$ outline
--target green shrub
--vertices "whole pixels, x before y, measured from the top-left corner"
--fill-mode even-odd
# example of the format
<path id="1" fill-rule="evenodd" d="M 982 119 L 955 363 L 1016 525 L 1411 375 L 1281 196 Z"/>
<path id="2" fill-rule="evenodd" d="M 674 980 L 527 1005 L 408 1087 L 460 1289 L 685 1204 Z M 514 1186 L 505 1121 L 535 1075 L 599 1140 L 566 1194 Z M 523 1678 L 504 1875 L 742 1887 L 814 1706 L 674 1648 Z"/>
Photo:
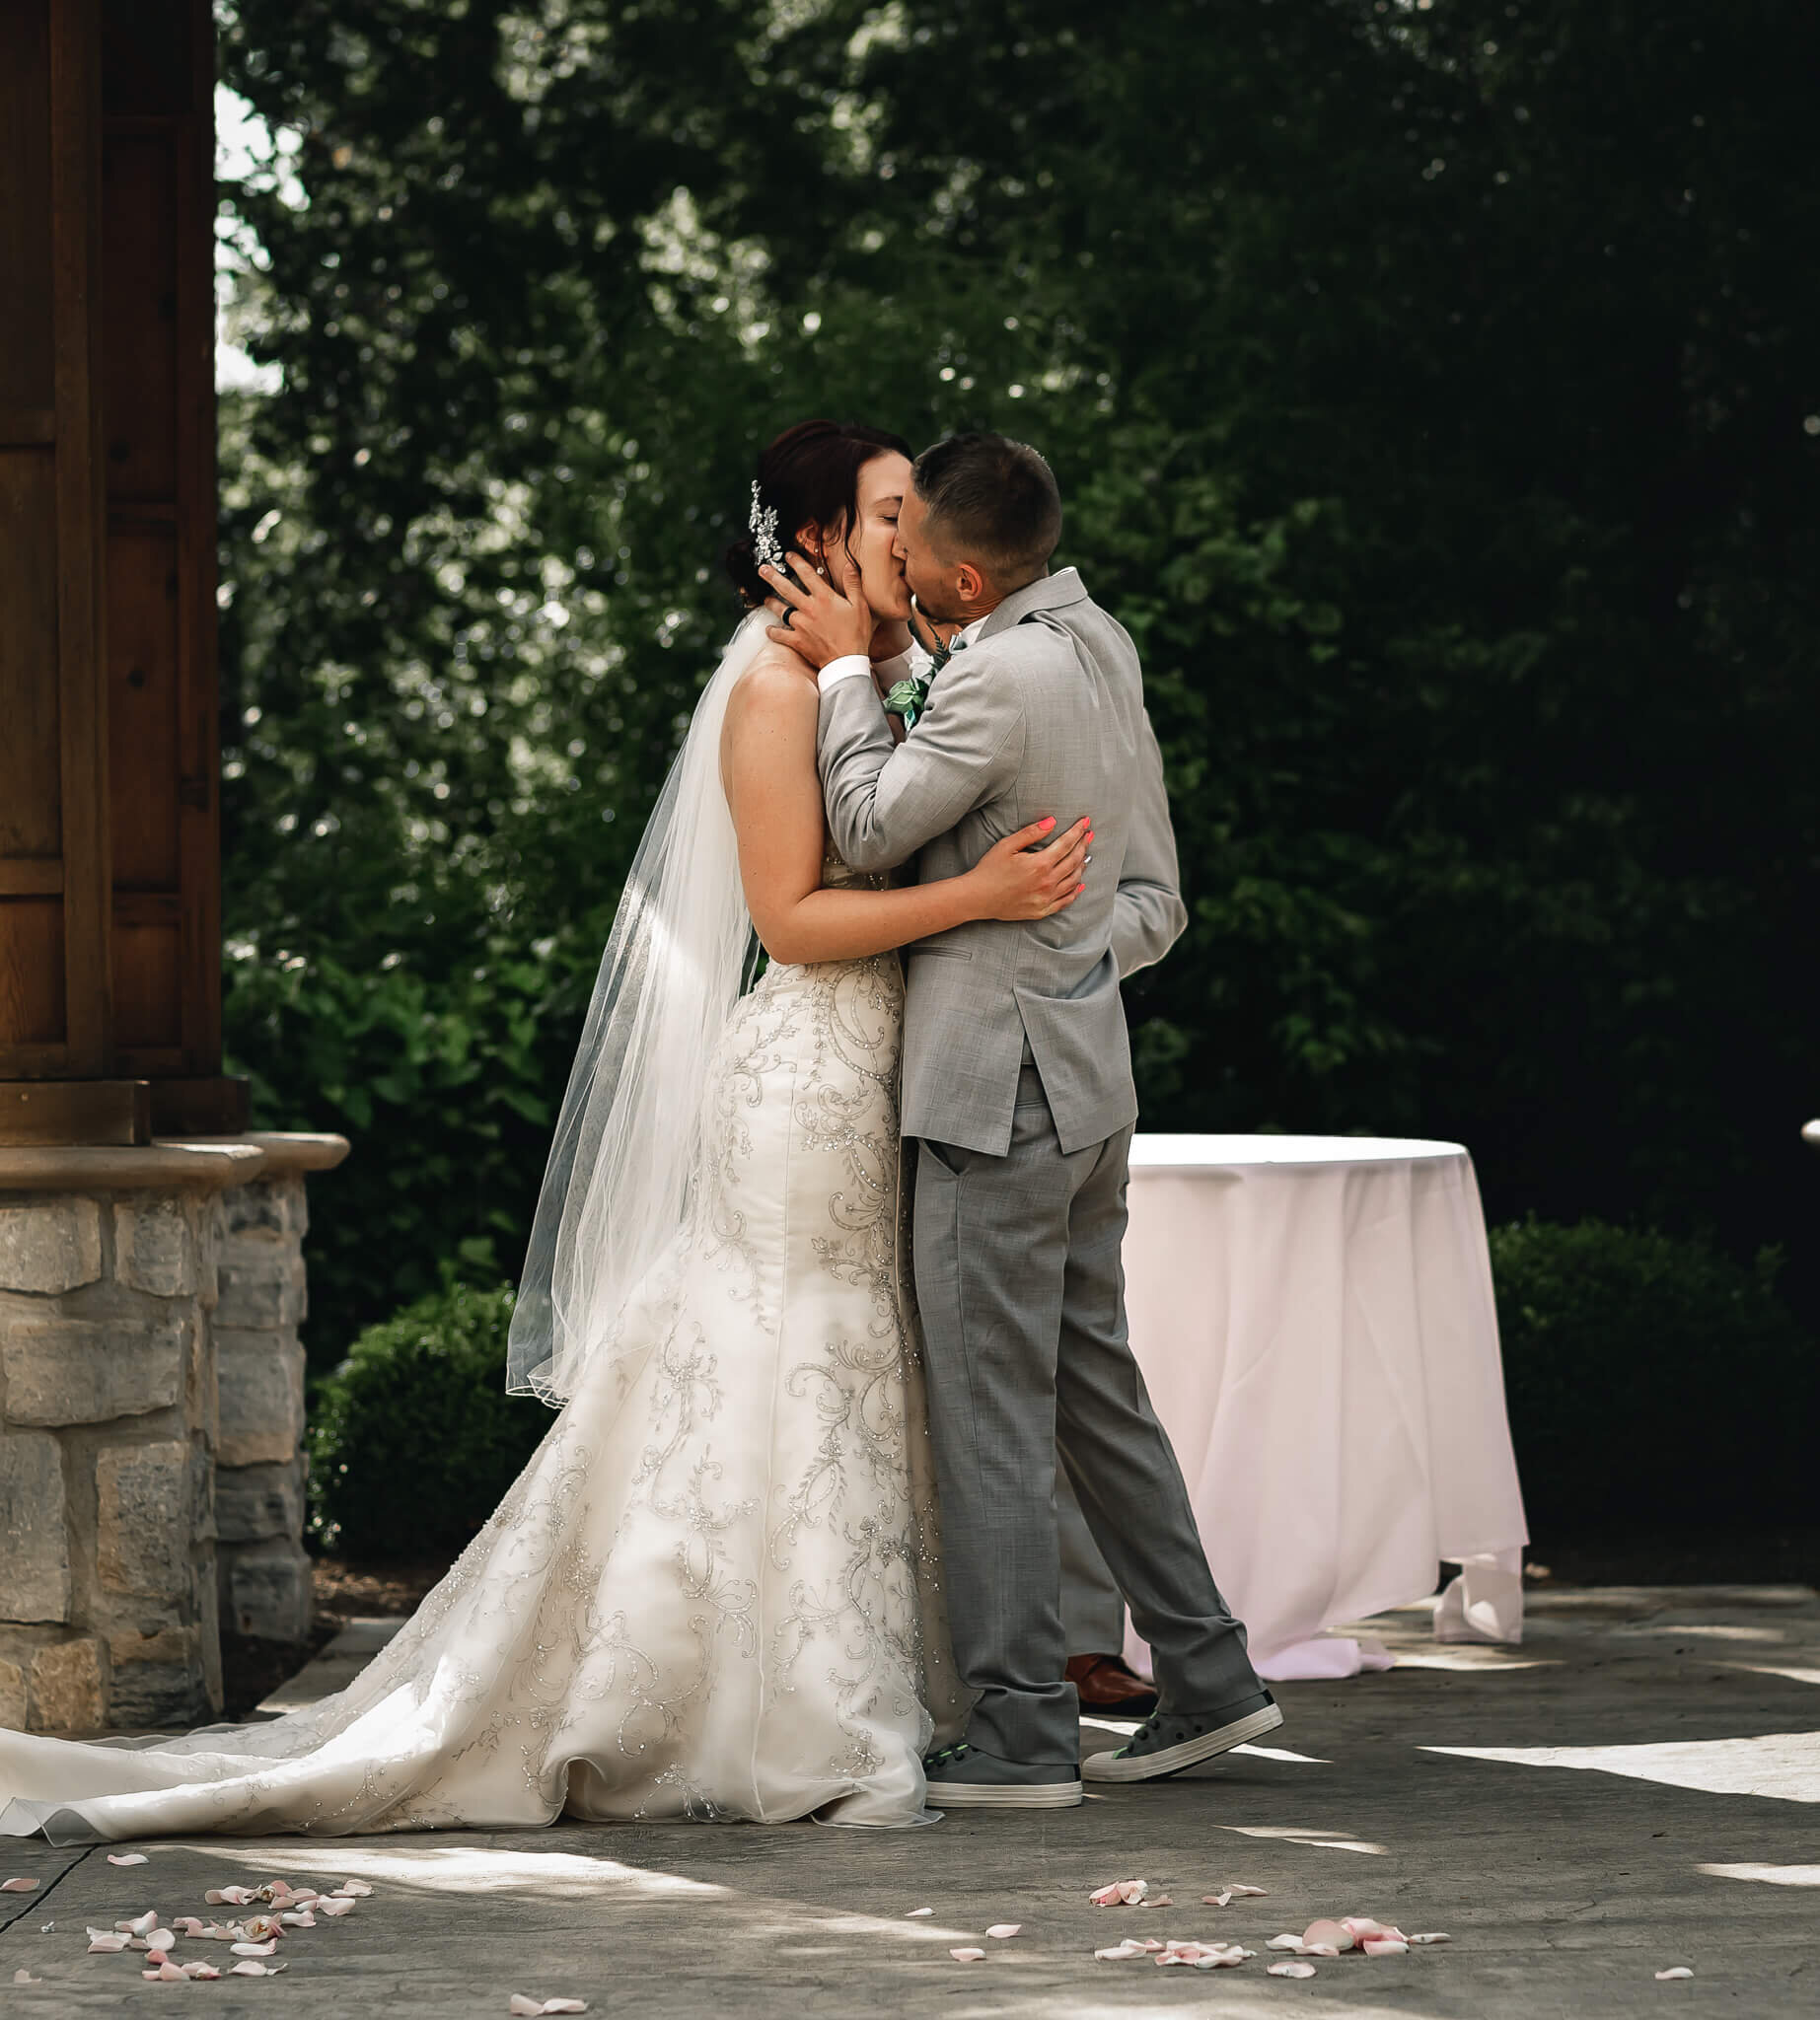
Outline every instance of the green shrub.
<path id="1" fill-rule="evenodd" d="M 1700 1243 L 1590 1221 L 1564 1227 L 1533 1220 L 1493 1230 L 1491 1241 L 1511 1427 L 1531 1523 L 1540 1534 L 1657 1525 L 1726 1527 L 1792 1516 L 1801 1504 L 1802 1438 L 1810 1438 L 1820 1396 L 1814 1342 L 1775 1294 L 1778 1256 L 1767 1251 L 1750 1269 Z"/>
<path id="2" fill-rule="evenodd" d="M 509 1286 L 486 1291 L 451 1282 L 359 1335 L 346 1359 L 315 1388 L 309 1435 L 311 1529 L 316 1545 L 357 1560 L 414 1560 L 454 1554 L 487 1519 L 551 1423 L 551 1412 L 537 1401 L 504 1394 L 507 1336 L 514 1297 Z"/>

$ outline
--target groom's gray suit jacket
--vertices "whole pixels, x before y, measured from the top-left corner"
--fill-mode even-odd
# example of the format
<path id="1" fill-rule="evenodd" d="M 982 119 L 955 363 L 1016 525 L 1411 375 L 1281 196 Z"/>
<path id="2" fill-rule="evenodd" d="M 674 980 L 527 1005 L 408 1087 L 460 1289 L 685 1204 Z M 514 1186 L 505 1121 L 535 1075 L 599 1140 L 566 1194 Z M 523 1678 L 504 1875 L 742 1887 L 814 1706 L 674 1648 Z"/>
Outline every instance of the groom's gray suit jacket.
<path id="1" fill-rule="evenodd" d="M 895 746 L 873 683 L 852 677 L 831 683 L 821 701 L 818 755 L 833 841 L 854 870 L 890 870 L 920 851 L 919 881 L 941 880 L 970 870 L 998 838 L 1047 814 L 1064 827 L 1090 814 L 1095 835 L 1085 892 L 1070 908 L 1039 922 L 977 921 L 909 946 L 903 1063 L 904 1132 L 997 1156 L 1007 1152 L 1025 1041 L 1040 1072 L 1061 1148 L 1069 1153 L 1112 1136 L 1138 1114 L 1119 979 L 1162 957 L 1187 924 L 1158 747 L 1144 708 L 1139 661 L 1128 632 L 1093 602 L 1073 568 L 1035 581 L 1006 599 L 935 679 L 924 713 L 904 745 Z"/>

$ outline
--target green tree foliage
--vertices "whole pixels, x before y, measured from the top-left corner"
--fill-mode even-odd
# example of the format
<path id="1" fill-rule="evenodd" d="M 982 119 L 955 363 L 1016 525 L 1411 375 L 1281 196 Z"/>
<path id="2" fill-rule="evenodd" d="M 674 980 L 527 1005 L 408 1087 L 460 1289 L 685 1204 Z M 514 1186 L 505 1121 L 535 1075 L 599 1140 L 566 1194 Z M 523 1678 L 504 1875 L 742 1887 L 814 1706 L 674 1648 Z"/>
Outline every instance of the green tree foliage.
<path id="1" fill-rule="evenodd" d="M 1493 1230 L 1491 1243 L 1509 1410 L 1531 1529 L 1540 1538 L 1711 1521 L 1714 1527 L 1799 1522 L 1812 1516 L 1808 1445 L 1820 1395 L 1812 1338 L 1774 1292 L 1780 1258 L 1767 1251 L 1749 1268 L 1702 1244 L 1588 1221 L 1567 1228 L 1532 1220 Z"/>
<path id="2" fill-rule="evenodd" d="M 1804 134 L 1805 28 L 1762 0 L 1638 10 L 1456 0 L 1172 0 L 1109 13 L 1078 0 L 549 0 L 521 12 L 471 0 L 239 0 L 225 74 L 296 152 L 230 195 L 261 250 L 248 302 L 283 390 L 233 403 L 227 445 L 230 1034 L 269 1120 L 346 1125 L 360 1150 L 319 1196 L 320 1345 L 434 1281 L 437 1257 L 514 1267 L 570 1042 L 632 844 L 732 611 L 715 566 L 757 446 L 805 412 L 857 413 L 920 438 L 977 422 L 1030 436 L 1053 456 L 1070 507 L 1063 553 L 1138 637 L 1168 762 L 1195 923 L 1183 947 L 1129 991 L 1145 1103 L 1177 1127 L 1354 1129 L 1455 1136 L 1473 1145 L 1493 1211 L 1647 1218 L 1796 1251 L 1820 1201 L 1794 1133 L 1816 1095 L 1806 1033 L 1820 978 L 1811 926 L 1820 836 L 1820 719 L 1814 708 L 1819 291 L 1808 254 L 1820 182 Z"/>
<path id="3" fill-rule="evenodd" d="M 513 1293 L 509 1287 L 482 1289 L 453 1281 L 359 1335 L 346 1358 L 316 1388 L 309 1426 L 311 1538 L 321 1548 L 358 1560 L 430 1561 L 459 1552 L 488 1519 L 550 1426 L 549 1413 L 538 1401 L 503 1393 Z"/>

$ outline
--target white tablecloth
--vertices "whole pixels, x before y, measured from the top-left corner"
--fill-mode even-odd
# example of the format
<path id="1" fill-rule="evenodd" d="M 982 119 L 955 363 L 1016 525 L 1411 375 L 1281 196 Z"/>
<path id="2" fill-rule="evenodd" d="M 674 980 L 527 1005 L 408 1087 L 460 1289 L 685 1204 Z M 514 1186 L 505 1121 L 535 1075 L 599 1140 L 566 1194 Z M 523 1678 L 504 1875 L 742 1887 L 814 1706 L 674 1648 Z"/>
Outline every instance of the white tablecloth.
<path id="1" fill-rule="evenodd" d="M 1252 1655 L 1267 1678 L 1345 1675 L 1386 1663 L 1370 1646 L 1321 1630 L 1432 1593 L 1443 1560 L 1463 1565 L 1437 1611 L 1436 1634 L 1450 1639 L 1518 1640 L 1522 1625 L 1520 1549 L 1528 1539 L 1504 1404 L 1496 1321 L 1483 1216 L 1470 1157 L 1458 1144 L 1362 1138 L 1138 1135 L 1133 1143 L 1126 1262 L 1131 1345 L 1180 1460 L 1210 1562 L 1225 1597 L 1248 1626 Z"/>

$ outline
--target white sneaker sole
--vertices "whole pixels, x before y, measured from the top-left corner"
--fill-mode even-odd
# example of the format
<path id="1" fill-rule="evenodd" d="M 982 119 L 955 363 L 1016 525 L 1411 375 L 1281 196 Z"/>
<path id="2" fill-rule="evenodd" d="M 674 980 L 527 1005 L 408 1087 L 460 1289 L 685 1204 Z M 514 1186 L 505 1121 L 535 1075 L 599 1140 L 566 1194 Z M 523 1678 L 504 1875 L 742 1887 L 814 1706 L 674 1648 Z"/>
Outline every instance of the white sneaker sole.
<path id="1" fill-rule="evenodd" d="M 1080 1806 L 1085 1798 L 1080 1780 L 1059 1783 L 983 1784 L 929 1782 L 926 1801 L 934 1809 L 1052 1809 Z"/>
<path id="2" fill-rule="evenodd" d="M 1229 1724 L 1169 1749 L 1136 1758 L 1123 1759 L 1114 1751 L 1089 1756 L 1081 1768 L 1085 1779 L 1103 1782 L 1134 1782 L 1168 1775 L 1239 1746 L 1282 1725 L 1281 1709 L 1274 1703 Z"/>

